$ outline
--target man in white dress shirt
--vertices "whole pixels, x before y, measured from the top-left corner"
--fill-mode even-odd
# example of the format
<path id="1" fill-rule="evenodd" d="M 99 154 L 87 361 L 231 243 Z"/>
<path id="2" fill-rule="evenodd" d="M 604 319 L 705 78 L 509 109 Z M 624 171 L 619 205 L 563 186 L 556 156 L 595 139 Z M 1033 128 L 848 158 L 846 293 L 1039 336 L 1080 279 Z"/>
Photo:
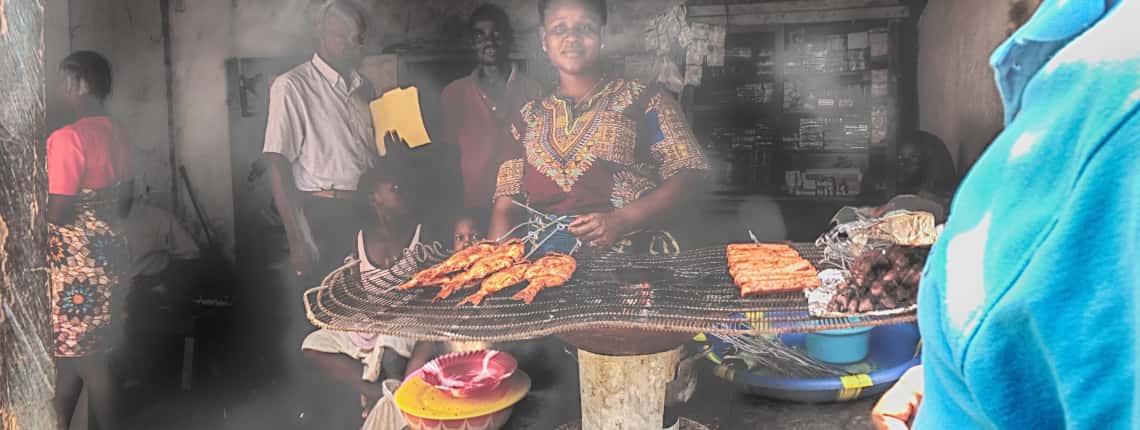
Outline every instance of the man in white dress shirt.
<path id="1" fill-rule="evenodd" d="M 279 76 L 271 85 L 268 118 L 263 151 L 270 165 L 272 188 L 276 206 L 285 224 L 293 273 L 310 286 L 337 267 L 340 259 L 350 251 L 345 244 L 350 244 L 359 224 L 353 202 L 359 176 L 372 165 L 377 154 L 370 119 L 359 107 L 361 99 L 367 100 L 373 97 L 372 86 L 355 71 L 363 56 L 365 20 L 358 8 L 348 1 L 334 0 L 322 9 L 318 21 L 318 48 L 311 60 Z"/>
<path id="2" fill-rule="evenodd" d="M 370 118 L 360 109 L 361 101 L 373 98 L 372 86 L 356 71 L 363 57 L 366 25 L 364 17 L 355 4 L 345 0 L 332 0 L 320 9 L 315 21 L 316 53 L 312 58 L 276 78 L 271 86 L 263 154 L 270 168 L 270 178 L 275 204 L 285 226 L 290 252 L 291 273 L 298 280 L 284 294 L 287 299 L 282 322 L 281 356 L 292 375 L 293 391 L 289 415 L 317 428 L 323 414 L 336 417 L 335 406 L 341 399 L 324 399 L 311 369 L 304 362 L 295 347 L 313 328 L 306 319 L 302 298 L 304 289 L 315 286 L 348 255 L 360 226 L 355 195 L 360 176 L 373 165 L 377 158 Z"/>

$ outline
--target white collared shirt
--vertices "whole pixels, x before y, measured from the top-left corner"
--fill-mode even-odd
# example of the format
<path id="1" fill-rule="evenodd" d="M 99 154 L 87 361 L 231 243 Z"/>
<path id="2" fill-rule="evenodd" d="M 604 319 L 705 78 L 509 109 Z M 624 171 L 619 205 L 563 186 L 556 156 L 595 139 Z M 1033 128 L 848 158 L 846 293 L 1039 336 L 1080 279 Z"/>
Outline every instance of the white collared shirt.
<path id="1" fill-rule="evenodd" d="M 358 107 L 353 95 L 363 84 L 363 79 L 354 71 L 349 82 L 316 54 L 311 60 L 279 76 L 272 84 L 263 152 L 281 154 L 291 162 L 296 189 L 304 192 L 326 190 L 355 190 L 360 176 L 370 167 L 376 154 L 370 120 Z"/>

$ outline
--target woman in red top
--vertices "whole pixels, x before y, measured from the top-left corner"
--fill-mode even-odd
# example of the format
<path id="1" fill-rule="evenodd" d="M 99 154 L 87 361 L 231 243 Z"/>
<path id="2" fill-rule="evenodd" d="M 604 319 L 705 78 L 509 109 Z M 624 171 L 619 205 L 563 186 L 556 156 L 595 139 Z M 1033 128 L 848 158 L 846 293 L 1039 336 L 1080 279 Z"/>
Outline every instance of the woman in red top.
<path id="1" fill-rule="evenodd" d="M 121 223 L 130 207 L 130 183 L 128 173 L 127 146 L 122 135 L 108 116 L 104 103 L 111 89 L 111 74 L 109 62 L 99 54 L 84 51 L 71 54 L 60 64 L 61 84 L 58 94 L 78 120 L 52 133 L 47 142 L 49 248 L 50 252 L 52 323 L 57 372 L 55 405 L 61 430 L 68 428 L 81 391 L 86 385 L 91 411 L 100 429 L 118 429 L 113 412 L 112 387 L 108 354 L 113 342 L 112 307 L 118 308 L 119 285 L 126 282 L 127 250 Z"/>

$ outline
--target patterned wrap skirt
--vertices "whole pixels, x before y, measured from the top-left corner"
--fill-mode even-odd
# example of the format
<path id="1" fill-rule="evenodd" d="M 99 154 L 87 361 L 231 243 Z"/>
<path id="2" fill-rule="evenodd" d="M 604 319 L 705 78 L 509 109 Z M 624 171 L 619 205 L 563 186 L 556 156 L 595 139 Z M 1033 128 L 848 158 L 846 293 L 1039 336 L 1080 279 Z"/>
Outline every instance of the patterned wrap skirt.
<path id="1" fill-rule="evenodd" d="M 117 211 L 120 185 L 96 190 L 82 190 L 75 204 L 73 221 L 67 225 L 49 224 L 49 264 L 51 271 L 51 314 L 54 343 L 53 352 L 56 357 L 80 357 L 109 350 L 114 342 L 112 314 L 122 303 L 116 303 L 121 285 L 127 284 L 128 258 L 126 240 Z"/>

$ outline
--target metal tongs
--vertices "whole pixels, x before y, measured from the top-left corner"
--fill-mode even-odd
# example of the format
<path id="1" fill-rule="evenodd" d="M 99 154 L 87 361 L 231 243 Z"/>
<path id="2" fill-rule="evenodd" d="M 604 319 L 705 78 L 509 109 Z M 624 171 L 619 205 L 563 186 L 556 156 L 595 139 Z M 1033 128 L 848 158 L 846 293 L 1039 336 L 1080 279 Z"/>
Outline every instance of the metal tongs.
<path id="1" fill-rule="evenodd" d="M 529 226 L 538 227 L 523 237 L 523 241 L 537 241 L 530 251 L 525 256 L 528 260 L 538 249 L 556 234 L 560 232 L 568 229 L 567 221 L 574 217 L 568 216 L 560 216 L 556 217 L 534 209 L 523 203 L 513 200 L 513 204 L 527 210 L 533 218 L 529 221 L 519 224 L 502 236 L 497 239 L 496 242 L 501 242 L 512 235 L 521 228 Z M 544 237 L 539 239 L 541 232 L 552 227 L 554 228 Z M 581 246 L 581 241 L 578 239 L 575 249 Z"/>

